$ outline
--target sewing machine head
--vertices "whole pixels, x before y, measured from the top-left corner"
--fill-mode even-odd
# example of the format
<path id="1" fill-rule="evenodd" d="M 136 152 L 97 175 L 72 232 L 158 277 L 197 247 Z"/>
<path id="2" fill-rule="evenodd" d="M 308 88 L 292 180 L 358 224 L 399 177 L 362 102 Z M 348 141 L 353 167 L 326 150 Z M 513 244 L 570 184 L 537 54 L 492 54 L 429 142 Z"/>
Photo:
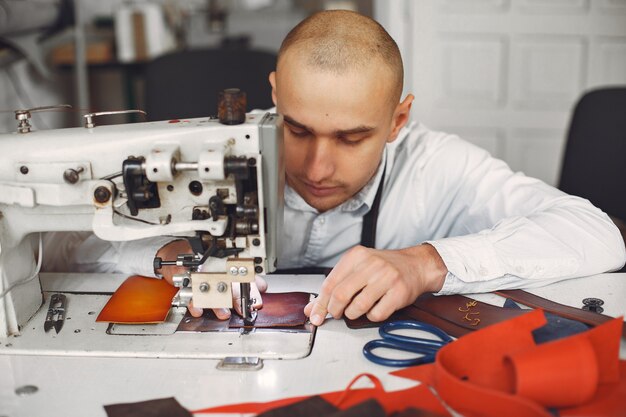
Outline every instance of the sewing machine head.
<path id="1" fill-rule="evenodd" d="M 93 118 L 99 114 L 87 115 L 85 127 L 53 130 L 31 131 L 20 118 L 20 133 L 0 134 L 0 150 L 3 160 L 0 172 L 0 292 L 36 273 L 35 250 L 38 232 L 57 231 L 92 231 L 102 239 L 116 241 L 132 240 L 156 236 L 177 236 L 190 238 L 194 254 L 182 254 L 175 260 L 155 260 L 155 267 L 172 262 L 188 267 L 189 273 L 178 277 L 176 281 L 181 288 L 176 299 L 177 305 L 186 305 L 191 298 L 198 307 L 232 307 L 230 282 L 250 283 L 256 274 L 275 270 L 278 240 L 282 219 L 282 120 L 276 115 L 267 113 L 243 115 L 226 115 L 226 119 L 203 118 L 103 126 L 95 126 Z M 0 300 L 0 335 L 15 334 L 40 306 L 42 298 L 38 279 L 15 288 Z M 251 300 L 245 301 L 244 314 L 252 315 Z M 245 292 L 249 285 L 241 285 Z"/>

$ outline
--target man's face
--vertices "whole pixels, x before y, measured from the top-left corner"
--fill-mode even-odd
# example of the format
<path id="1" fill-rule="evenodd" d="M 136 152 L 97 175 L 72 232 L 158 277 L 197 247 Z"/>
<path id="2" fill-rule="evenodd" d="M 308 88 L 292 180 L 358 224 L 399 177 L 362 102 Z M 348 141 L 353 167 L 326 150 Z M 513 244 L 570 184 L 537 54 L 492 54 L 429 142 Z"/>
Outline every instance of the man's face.
<path id="1" fill-rule="evenodd" d="M 278 112 L 284 116 L 285 162 L 287 183 L 310 205 L 322 213 L 341 204 L 356 194 L 374 175 L 380 162 L 385 143 L 395 139 L 399 130 L 408 117 L 408 108 L 405 116 L 398 116 L 398 109 L 391 101 L 391 76 L 382 65 L 372 65 L 371 68 L 352 73 L 338 74 L 310 68 L 287 54 L 281 62 L 278 72 L 269 76 L 273 87 L 273 96 Z"/>

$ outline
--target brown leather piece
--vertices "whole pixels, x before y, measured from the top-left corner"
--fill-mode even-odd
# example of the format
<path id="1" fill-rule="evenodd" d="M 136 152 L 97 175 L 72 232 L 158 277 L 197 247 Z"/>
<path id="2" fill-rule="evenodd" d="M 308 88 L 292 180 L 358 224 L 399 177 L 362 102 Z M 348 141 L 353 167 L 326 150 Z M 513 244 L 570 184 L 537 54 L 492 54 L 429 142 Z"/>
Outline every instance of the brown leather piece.
<path id="1" fill-rule="evenodd" d="M 246 326 L 242 317 L 237 314 L 232 314 L 229 327 L 233 328 L 248 327 L 260 328 L 279 327 L 291 327 L 302 326 L 306 323 L 307 319 L 304 313 L 304 308 L 309 302 L 310 298 L 310 294 L 305 292 L 289 292 L 285 293 L 266 293 L 262 295 L 263 301 L 263 307 L 257 313 L 257 317 L 253 326 Z"/>
<path id="2" fill-rule="evenodd" d="M 377 400 L 373 399 L 369 399 L 344 410 L 338 411 L 329 415 L 328 417 L 361 417 L 365 416 L 370 417 L 385 417 L 386 413 L 383 407 Z"/>
<path id="3" fill-rule="evenodd" d="M 413 304 L 394 313 L 387 321 L 410 319 L 428 323 L 440 328 L 451 336 L 458 337 L 493 324 L 527 313 L 529 310 L 510 309 L 487 304 L 461 295 L 437 296 L 430 294 L 423 294 Z M 364 316 L 356 320 L 345 319 L 349 328 L 355 328 L 377 326 L 381 323 L 375 323 L 368 320 Z"/>
<path id="4" fill-rule="evenodd" d="M 469 331 L 479 330 L 487 326 L 517 317 L 528 312 L 528 310 L 505 308 L 481 302 L 461 295 L 439 296 L 435 296 L 431 294 L 423 294 L 413 303 L 413 307 L 448 321 Z"/>
<path id="5" fill-rule="evenodd" d="M 503 290 L 495 292 L 496 294 L 532 308 L 540 308 L 548 312 L 570 319 L 594 326 L 604 323 L 614 318 L 602 314 L 584 310 L 578 308 L 565 305 L 549 300 L 522 290 Z"/>
<path id="6" fill-rule="evenodd" d="M 96 322 L 126 323 L 130 324 L 157 323 L 165 321 L 171 306 L 172 299 L 177 292 L 177 288 L 169 284 L 164 280 L 139 276 L 131 276 L 123 282 L 111 297 L 98 316 Z"/>
<path id="7" fill-rule="evenodd" d="M 109 405 L 105 405 L 104 408 L 108 417 L 192 417 L 192 413 L 181 406 L 175 398 L 169 398 L 160 399 L 131 403 L 126 403 Z"/>
<path id="8" fill-rule="evenodd" d="M 409 407 L 403 411 L 391 414 L 390 417 L 441 417 L 441 415 L 434 413 L 430 411 Z"/>

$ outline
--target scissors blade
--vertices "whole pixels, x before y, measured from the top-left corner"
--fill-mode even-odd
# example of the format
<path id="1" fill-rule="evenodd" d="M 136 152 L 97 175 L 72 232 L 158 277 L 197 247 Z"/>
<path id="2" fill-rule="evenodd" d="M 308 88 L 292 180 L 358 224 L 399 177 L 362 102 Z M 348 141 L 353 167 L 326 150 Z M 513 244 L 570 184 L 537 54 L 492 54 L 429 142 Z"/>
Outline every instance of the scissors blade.
<path id="1" fill-rule="evenodd" d="M 54 327 L 57 334 L 58 334 L 63 326 L 65 317 L 66 301 L 66 296 L 62 294 L 53 294 L 51 297 L 49 306 L 44 325 L 45 332 L 47 332 Z"/>

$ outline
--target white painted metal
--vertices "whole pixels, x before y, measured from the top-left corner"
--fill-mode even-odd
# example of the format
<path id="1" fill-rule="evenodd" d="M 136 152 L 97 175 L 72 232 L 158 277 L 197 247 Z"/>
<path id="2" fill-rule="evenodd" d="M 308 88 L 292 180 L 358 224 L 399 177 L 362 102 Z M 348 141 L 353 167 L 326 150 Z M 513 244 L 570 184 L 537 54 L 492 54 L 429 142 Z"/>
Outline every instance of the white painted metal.
<path id="1" fill-rule="evenodd" d="M 223 236 L 229 220 L 227 216 L 220 216 L 216 219 L 192 220 L 192 213 L 196 207 L 208 209 L 209 198 L 217 193 L 226 194 L 225 204 L 235 203 L 237 199 L 235 180 L 231 177 L 214 180 L 202 179 L 196 170 L 172 173 L 173 159 L 190 166 L 198 163 L 198 155 L 213 150 L 221 159 L 230 154 L 256 161 L 259 231 L 253 234 L 254 240 L 238 239 L 234 242 L 248 244 L 238 255 L 244 258 L 260 258 L 263 271 L 273 270 L 275 252 L 266 242 L 264 185 L 276 191 L 268 182 L 282 182 L 282 177 L 272 162 L 278 159 L 281 147 L 277 142 L 272 148 L 268 142 L 280 140 L 283 130 L 275 125 L 281 120 L 268 114 L 249 114 L 242 125 L 226 126 L 213 119 L 202 118 L 94 127 L 33 131 L 23 134 L 0 134 L 0 153 L 4 161 L 0 167 L 0 291 L 35 274 L 34 249 L 30 237 L 37 232 L 60 231 L 92 231 L 100 238 L 113 241 L 124 241 L 156 236 L 192 236 L 197 231 L 205 231 L 215 236 Z M 159 187 L 160 207 L 140 210 L 137 217 L 142 222 L 134 221 L 126 205 L 124 183 L 118 174 L 122 169 L 124 160 L 132 156 L 147 157 L 146 166 Z M 40 306 L 42 299 L 38 280 L 34 279 L 31 283 L 15 289 L 0 299 L 0 335 L 19 333 L 19 327 L 27 321 Z M 94 196 L 94 191 L 101 187 L 106 188 L 113 197 L 99 203 Z M 191 181 L 202 181 L 202 191 L 194 194 L 188 189 Z M 270 205 L 283 196 L 268 195 Z M 261 158 L 263 147 L 274 154 Z M 213 262 L 205 269 L 211 272 L 219 262 Z M 272 215 L 281 216 L 277 205 Z M 74 175 L 67 176 L 68 169 L 76 171 Z M 272 166 L 263 167 L 264 161 Z"/>
<path id="2" fill-rule="evenodd" d="M 403 54 L 407 76 L 405 91 L 416 95 L 412 116 L 432 128 L 458 134 L 508 162 L 511 167 L 555 185 L 558 181 L 566 131 L 574 104 L 584 91 L 603 85 L 626 84 L 626 2 L 621 0 L 419 0 L 378 1 L 375 9 L 377 17 L 397 41 Z"/>
<path id="3" fill-rule="evenodd" d="M 193 359 L 102 357 L 0 355 L 0 414 L 12 417 L 41 417 L 59 414 L 69 417 L 106 417 L 103 405 L 147 400 L 174 396 L 184 407 L 194 410 L 206 407 L 246 401 L 266 401 L 298 395 L 309 395 L 344 389 L 353 377 L 362 372 L 372 373 L 381 379 L 386 390 L 392 391 L 412 387 L 414 382 L 389 375 L 391 369 L 368 362 L 360 352 L 367 340 L 378 337 L 376 329 L 348 330 L 342 320 L 329 320 L 317 330 L 314 346 L 309 356 L 296 360 L 265 360 L 263 368 L 256 372 L 217 370 L 218 359 Z M 603 274 L 596 276 L 566 281 L 541 288 L 533 289 L 532 292 L 572 306 L 580 306 L 584 297 L 598 297 L 604 300 L 605 313 L 615 316 L 626 316 L 626 274 Z M 321 276 L 268 276 L 269 289 L 276 292 L 292 290 L 319 291 Z M 14 389 L 25 385 L 33 385 L 39 388 L 38 392 L 29 396 L 17 396 Z M 55 274 L 55 280 L 61 289 L 80 276 L 65 277 Z M 503 300 L 493 295 L 477 296 L 493 304 L 502 304 Z M 115 288 L 121 277 L 111 275 L 111 282 L 105 285 Z M 626 343 L 622 340 L 620 356 L 626 359 Z M 72 327 L 71 319 L 61 331 L 71 333 Z M 146 344 L 156 346 L 151 340 L 152 336 L 145 336 Z M 0 344 L 4 347 L 8 340 L 0 339 Z M 98 279 L 105 279 L 105 274 L 99 274 Z"/>

